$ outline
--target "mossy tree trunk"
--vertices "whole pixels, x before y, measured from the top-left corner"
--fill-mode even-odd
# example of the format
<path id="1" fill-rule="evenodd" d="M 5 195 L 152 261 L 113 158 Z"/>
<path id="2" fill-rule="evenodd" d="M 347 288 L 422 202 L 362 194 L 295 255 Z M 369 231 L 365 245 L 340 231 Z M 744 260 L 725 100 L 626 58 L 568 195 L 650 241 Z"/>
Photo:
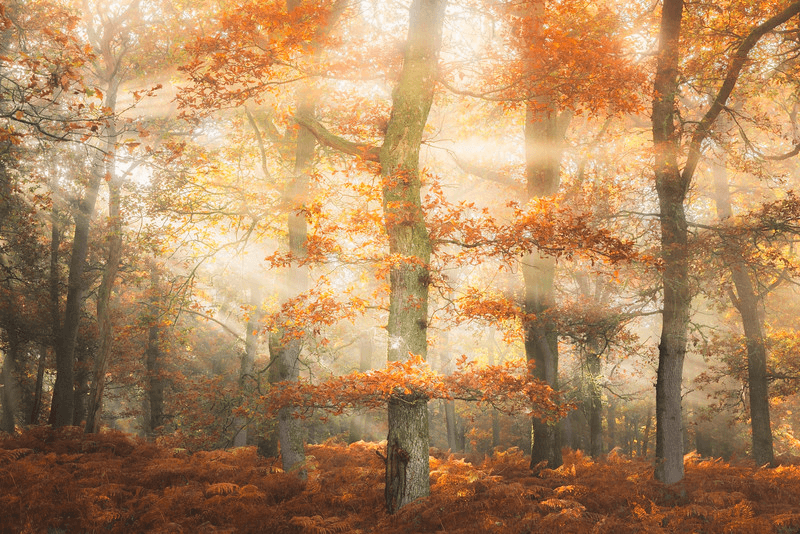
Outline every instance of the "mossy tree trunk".
<path id="1" fill-rule="evenodd" d="M 430 272 L 431 243 L 425 223 L 421 200 L 421 180 L 419 168 L 419 158 L 423 132 L 433 100 L 446 0 L 413 0 L 410 9 L 409 27 L 402 70 L 393 94 L 393 105 L 384 141 L 379 153 L 383 186 L 384 223 L 389 240 L 390 252 L 398 258 L 390 273 L 390 302 L 388 324 L 388 361 L 403 361 L 411 354 L 427 357 L 428 300 Z M 397 394 L 388 401 L 389 431 L 387 442 L 385 500 L 388 512 L 393 513 L 413 500 L 429 495 L 429 445 L 427 399 L 414 395 Z"/>

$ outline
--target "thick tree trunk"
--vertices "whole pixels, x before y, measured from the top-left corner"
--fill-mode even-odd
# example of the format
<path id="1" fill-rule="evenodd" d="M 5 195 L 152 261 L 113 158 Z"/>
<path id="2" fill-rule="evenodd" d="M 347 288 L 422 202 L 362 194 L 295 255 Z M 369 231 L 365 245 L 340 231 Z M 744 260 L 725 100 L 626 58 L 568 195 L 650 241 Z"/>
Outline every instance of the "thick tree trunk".
<path id="1" fill-rule="evenodd" d="M 525 290 L 523 327 L 525 336 L 525 349 L 527 360 L 535 362 L 534 377 L 547 383 L 554 389 L 558 389 L 558 336 L 553 315 L 555 304 L 554 289 L 555 259 L 533 251 L 524 258 L 521 263 Z M 569 113 L 556 114 L 552 103 L 538 99 L 527 102 L 525 130 L 526 174 L 529 199 L 557 194 L 560 180 L 560 166 L 564 148 L 564 138 L 570 119 Z M 533 417 L 532 431 L 531 468 L 545 460 L 552 469 L 562 464 L 560 433 L 557 423 L 548 423 Z"/>
<path id="2" fill-rule="evenodd" d="M 761 299 L 756 292 L 738 243 L 725 242 L 723 252 L 729 265 L 736 292 L 731 298 L 741 317 L 746 341 L 749 395 L 752 438 L 752 453 L 757 465 L 774 465 L 773 439 L 771 430 L 767 370 L 766 362 L 767 354 L 763 331 L 763 324 L 759 311 L 762 305 Z M 717 211 L 718 219 L 723 220 L 733 217 L 727 172 L 724 164 L 715 164 L 713 170 Z"/>
<path id="3" fill-rule="evenodd" d="M 681 174 L 678 164 L 678 153 L 680 149 L 680 132 L 676 131 L 675 105 L 679 78 L 678 66 L 680 29 L 683 6 L 682 0 L 665 0 L 663 5 L 652 115 L 652 126 L 654 145 L 654 173 L 660 208 L 663 296 L 662 328 L 656 386 L 656 478 L 668 484 L 682 480 L 684 471 L 683 460 L 681 402 L 681 389 L 691 298 L 688 282 L 688 236 L 686 219 L 683 205 L 690 181 Z"/>
<path id="4" fill-rule="evenodd" d="M 294 472 L 301 478 L 305 478 L 304 429 L 299 419 L 292 416 L 293 411 L 291 407 L 284 407 L 279 410 L 277 420 L 278 441 L 280 445 L 283 469 L 287 472 Z M 296 339 L 289 341 L 284 340 L 282 334 L 278 333 L 270 336 L 270 344 L 271 364 L 269 377 L 272 384 L 283 381 L 296 381 L 299 376 L 299 357 L 302 346 L 301 341 Z"/>
<path id="5" fill-rule="evenodd" d="M 415 0 L 411 3 L 408 35 L 402 71 L 393 92 L 393 106 L 384 141 L 379 154 L 383 184 L 383 200 L 384 222 L 389 240 L 390 252 L 398 256 L 399 261 L 391 268 L 387 356 L 389 361 L 403 361 L 411 354 L 427 357 L 427 344 L 429 271 L 431 245 L 422 210 L 419 156 L 423 132 L 433 99 L 446 0 Z M 393 513 L 406 504 L 429 494 L 429 440 L 426 398 L 398 396 L 389 400 L 389 428 L 387 450 L 385 500 L 388 512 Z"/>
<path id="6" fill-rule="evenodd" d="M 78 210 L 74 214 L 75 228 L 69 269 L 67 299 L 64 311 L 64 323 L 55 345 L 56 351 L 56 378 L 54 386 L 49 423 L 55 427 L 72 425 L 74 413 L 75 349 L 83 306 L 84 286 L 83 279 L 86 259 L 88 252 L 90 224 L 103 174 L 102 169 L 102 161 L 96 161 L 84 197 L 79 204 Z"/>
<path id="7" fill-rule="evenodd" d="M 20 389 L 17 377 L 17 365 L 20 351 L 19 340 L 15 332 L 11 331 L 5 333 L 7 338 L 6 350 L 3 361 L 2 372 L 2 381 L 3 385 L 2 392 L 2 415 L 0 418 L 0 431 L 14 433 L 15 431 L 20 403 Z"/>
<path id="8" fill-rule="evenodd" d="M 389 439 L 387 443 L 386 465 L 387 469 L 385 492 L 385 498 L 388 510 L 393 513 L 414 500 L 430 494 L 429 479 L 428 411 L 426 399 L 407 396 L 397 396 L 390 399 L 388 407 Z"/>
<path id="9" fill-rule="evenodd" d="M 602 426 L 602 390 L 600 382 L 602 377 L 601 372 L 601 355 L 599 352 L 599 343 L 594 343 L 589 345 L 589 349 L 586 354 L 586 361 L 589 378 L 589 421 L 590 455 L 594 458 L 598 458 L 602 455 L 603 451 L 602 443 L 603 439 Z"/>

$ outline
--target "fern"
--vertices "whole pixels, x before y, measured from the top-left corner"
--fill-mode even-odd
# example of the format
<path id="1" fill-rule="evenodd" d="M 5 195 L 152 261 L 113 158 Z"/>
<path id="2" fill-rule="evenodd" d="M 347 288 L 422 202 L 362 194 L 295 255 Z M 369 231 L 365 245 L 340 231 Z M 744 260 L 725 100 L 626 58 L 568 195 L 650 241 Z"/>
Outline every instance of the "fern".
<path id="1" fill-rule="evenodd" d="M 218 495 L 232 495 L 230 494 L 238 493 L 240 488 L 237 484 L 229 483 L 217 483 L 209 486 L 205 489 L 204 493 L 206 497 Z"/>
<path id="2" fill-rule="evenodd" d="M 300 527 L 303 534 L 333 534 L 350 531 L 350 523 L 337 517 L 324 518 L 318 515 L 310 517 L 305 517 L 301 516 L 295 517 L 290 520 L 290 524 Z"/>
<path id="3" fill-rule="evenodd" d="M 19 449 L 7 450 L 0 450 L 0 464 L 7 463 L 24 457 L 34 452 L 33 449 L 25 448 L 17 448 Z"/>

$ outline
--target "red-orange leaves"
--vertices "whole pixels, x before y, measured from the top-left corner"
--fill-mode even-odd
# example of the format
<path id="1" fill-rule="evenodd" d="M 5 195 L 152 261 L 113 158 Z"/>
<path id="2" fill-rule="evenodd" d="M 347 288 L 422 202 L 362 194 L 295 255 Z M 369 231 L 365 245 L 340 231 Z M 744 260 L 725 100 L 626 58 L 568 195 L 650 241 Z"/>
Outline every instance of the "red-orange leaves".
<path id="1" fill-rule="evenodd" d="M 270 393 L 262 398 L 269 413 L 273 413 L 283 406 L 293 406 L 299 410 L 295 413 L 301 417 L 308 416 L 315 408 L 337 415 L 351 408 L 382 407 L 391 396 L 433 399 L 456 399 L 489 403 L 505 413 L 529 413 L 548 420 L 565 415 L 571 408 L 559 402 L 559 394 L 544 383 L 532 378 L 526 365 L 521 359 L 498 365 L 478 366 L 462 357 L 454 374 L 445 376 L 433 370 L 421 357 L 412 355 L 404 362 L 390 362 L 386 368 L 332 378 L 318 384 L 286 382 L 278 384 Z"/>
<path id="2" fill-rule="evenodd" d="M 252 98 L 263 99 L 265 91 L 276 90 L 285 84 L 303 78 L 301 62 L 311 56 L 312 47 L 321 43 L 331 10 L 331 2 L 302 2 L 289 13 L 283 1 L 246 1 L 228 6 L 225 11 L 217 14 L 216 31 L 197 38 L 188 49 L 193 58 L 181 69 L 192 79 L 192 86 L 184 89 L 180 96 L 181 105 L 188 107 L 214 109 L 231 105 L 240 105 Z"/>

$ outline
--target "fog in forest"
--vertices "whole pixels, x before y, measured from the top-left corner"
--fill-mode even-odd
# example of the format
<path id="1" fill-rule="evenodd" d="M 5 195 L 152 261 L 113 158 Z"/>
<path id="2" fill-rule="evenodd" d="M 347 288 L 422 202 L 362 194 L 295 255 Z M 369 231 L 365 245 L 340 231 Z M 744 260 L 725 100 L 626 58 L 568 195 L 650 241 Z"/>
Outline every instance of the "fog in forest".
<path id="1" fill-rule="evenodd" d="M 798 255 L 799 222 L 797 5 L 701 4 L 628 2 L 428 0 L 382 2 L 369 0 L 196 2 L 13 0 L 0 9 L 0 334 L 2 361 L 2 431 L 12 434 L 37 425 L 80 426 L 87 434 L 115 428 L 171 448 L 194 451 L 250 446 L 302 478 L 307 475 L 305 445 L 379 441 L 387 473 L 387 510 L 392 513 L 429 490 L 396 481 L 427 479 L 428 451 L 485 454 L 517 448 L 536 466 L 556 469 L 570 450 L 598 459 L 613 454 L 653 462 L 657 479 L 670 484 L 683 478 L 683 455 L 695 451 L 701 458 L 750 459 L 763 466 L 800 453 Z"/>

